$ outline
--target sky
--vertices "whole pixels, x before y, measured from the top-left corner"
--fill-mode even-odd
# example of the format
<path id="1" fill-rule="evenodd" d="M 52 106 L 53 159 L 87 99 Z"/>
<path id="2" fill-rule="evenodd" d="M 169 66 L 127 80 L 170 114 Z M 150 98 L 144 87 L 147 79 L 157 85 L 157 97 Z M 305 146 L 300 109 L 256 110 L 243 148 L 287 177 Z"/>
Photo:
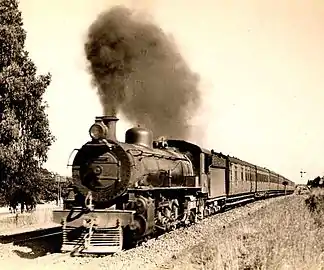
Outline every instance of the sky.
<path id="1" fill-rule="evenodd" d="M 74 148 L 80 148 L 82 144 L 89 140 L 88 130 L 97 115 L 102 115 L 102 110 L 95 90 L 91 85 L 83 48 L 88 28 L 101 12 L 119 4 L 148 13 L 159 26 L 174 37 L 183 56 L 192 70 L 200 75 L 200 88 L 202 99 L 202 105 L 192 122 L 194 128 L 190 140 L 210 149 L 237 157 L 255 164 L 269 168 L 298 183 L 302 183 L 319 175 L 324 175 L 324 168 L 322 158 L 324 147 L 324 131 L 321 118 L 324 113 L 324 2 L 320 0 L 248 0 L 244 1 L 224 0 L 193 0 L 119 1 L 97 0 L 20 0 L 20 9 L 23 15 L 24 27 L 27 32 L 26 49 L 37 66 L 40 74 L 51 72 L 53 81 L 48 88 L 44 97 L 49 106 L 48 111 L 51 130 L 57 139 L 49 151 L 49 158 L 44 167 L 64 175 L 71 175 L 70 168 L 67 168 L 68 158 Z M 125 131 L 132 126 L 123 116 L 119 115 L 120 120 L 117 124 L 117 138 L 123 142 Z M 300 173 L 301 169 L 306 172 L 302 180 Z"/>

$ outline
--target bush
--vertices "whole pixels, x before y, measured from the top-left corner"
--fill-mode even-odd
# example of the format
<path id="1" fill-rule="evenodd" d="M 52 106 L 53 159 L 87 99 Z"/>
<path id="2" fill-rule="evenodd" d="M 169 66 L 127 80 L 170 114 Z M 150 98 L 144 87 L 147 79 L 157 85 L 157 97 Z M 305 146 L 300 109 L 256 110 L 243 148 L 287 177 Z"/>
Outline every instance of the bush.
<path id="1" fill-rule="evenodd" d="M 311 213 L 315 223 L 319 226 L 320 226 L 324 225 L 324 189 L 318 188 L 312 190 L 311 194 L 305 199 L 305 203 L 308 209 Z"/>

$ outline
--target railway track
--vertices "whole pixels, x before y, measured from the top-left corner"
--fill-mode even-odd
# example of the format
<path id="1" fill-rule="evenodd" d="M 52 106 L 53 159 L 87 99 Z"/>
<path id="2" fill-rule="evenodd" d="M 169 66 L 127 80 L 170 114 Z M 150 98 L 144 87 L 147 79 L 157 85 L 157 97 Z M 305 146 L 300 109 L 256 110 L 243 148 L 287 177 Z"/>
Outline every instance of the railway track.
<path id="1" fill-rule="evenodd" d="M 7 244 L 15 246 L 24 247 L 28 248 L 29 251 L 24 254 L 30 259 L 34 259 L 52 254 L 59 253 L 62 239 L 62 231 L 61 226 L 51 226 L 53 227 L 42 228 L 34 230 L 19 232 L 8 233 L 5 235 L 0 235 L 0 244 Z"/>
<path id="2" fill-rule="evenodd" d="M 0 243 L 5 244 L 10 243 L 17 244 L 25 242 L 35 241 L 36 240 L 45 239 L 50 237 L 57 236 L 56 237 L 62 234 L 61 226 L 53 226 L 55 227 L 46 228 L 42 228 L 30 231 L 27 231 L 10 234 L 2 235 L 0 235 Z"/>

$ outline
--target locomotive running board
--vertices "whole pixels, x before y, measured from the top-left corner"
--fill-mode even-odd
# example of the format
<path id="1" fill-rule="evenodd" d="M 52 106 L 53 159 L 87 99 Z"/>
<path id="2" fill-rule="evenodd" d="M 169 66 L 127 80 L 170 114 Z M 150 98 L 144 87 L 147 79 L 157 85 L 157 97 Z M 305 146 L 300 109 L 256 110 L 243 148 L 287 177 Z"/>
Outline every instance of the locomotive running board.
<path id="1" fill-rule="evenodd" d="M 99 228 L 113 228 L 117 226 L 118 222 L 120 226 L 124 227 L 133 222 L 133 216 L 136 211 L 128 210 L 121 210 L 115 209 L 117 210 L 105 209 L 98 209 L 91 211 L 84 211 L 84 209 L 78 208 L 71 208 L 73 209 L 59 210 L 53 210 L 53 223 L 64 224 L 64 223 L 68 226 L 75 227 L 79 227 L 84 225 L 84 221 L 91 220 L 96 220 L 96 223 Z"/>

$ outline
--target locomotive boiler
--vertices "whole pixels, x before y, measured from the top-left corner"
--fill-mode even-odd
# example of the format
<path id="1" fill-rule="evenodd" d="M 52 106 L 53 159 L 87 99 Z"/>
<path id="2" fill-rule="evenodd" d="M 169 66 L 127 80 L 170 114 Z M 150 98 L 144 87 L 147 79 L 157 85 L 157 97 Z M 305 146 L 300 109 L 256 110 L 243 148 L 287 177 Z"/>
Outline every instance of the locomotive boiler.
<path id="1" fill-rule="evenodd" d="M 294 189 L 294 183 L 282 176 L 270 170 L 233 157 L 205 149 L 187 141 L 164 139 L 154 141 L 152 131 L 139 127 L 134 127 L 125 132 L 125 142 L 116 141 L 116 123 L 118 119 L 113 116 L 102 116 L 96 118 L 89 131 L 91 140 L 78 149 L 72 163 L 72 170 L 73 184 L 68 189 L 68 195 L 64 202 L 63 210 L 55 210 L 53 214 L 54 222 L 62 224 L 63 239 L 61 250 L 80 253 L 114 253 L 125 247 L 130 247 L 146 239 L 186 224 L 190 224 L 230 207 L 246 203 L 266 197 L 290 194 Z"/>
<path id="2" fill-rule="evenodd" d="M 82 147 L 78 152 L 73 162 L 72 170 L 72 174 L 75 179 L 79 180 L 79 188 L 84 198 L 90 193 L 95 208 L 107 208 L 128 189 L 146 186 L 157 187 L 170 186 L 182 186 L 187 176 L 193 176 L 193 171 L 190 159 L 186 156 L 174 149 L 166 149 L 163 141 L 157 143 L 153 149 L 153 137 L 152 132 L 143 128 L 137 127 L 128 130 L 126 133 L 125 143 L 117 142 L 115 134 L 115 129 L 117 118 L 113 117 L 97 117 L 96 122 L 90 129 L 90 134 L 93 140 Z"/>

